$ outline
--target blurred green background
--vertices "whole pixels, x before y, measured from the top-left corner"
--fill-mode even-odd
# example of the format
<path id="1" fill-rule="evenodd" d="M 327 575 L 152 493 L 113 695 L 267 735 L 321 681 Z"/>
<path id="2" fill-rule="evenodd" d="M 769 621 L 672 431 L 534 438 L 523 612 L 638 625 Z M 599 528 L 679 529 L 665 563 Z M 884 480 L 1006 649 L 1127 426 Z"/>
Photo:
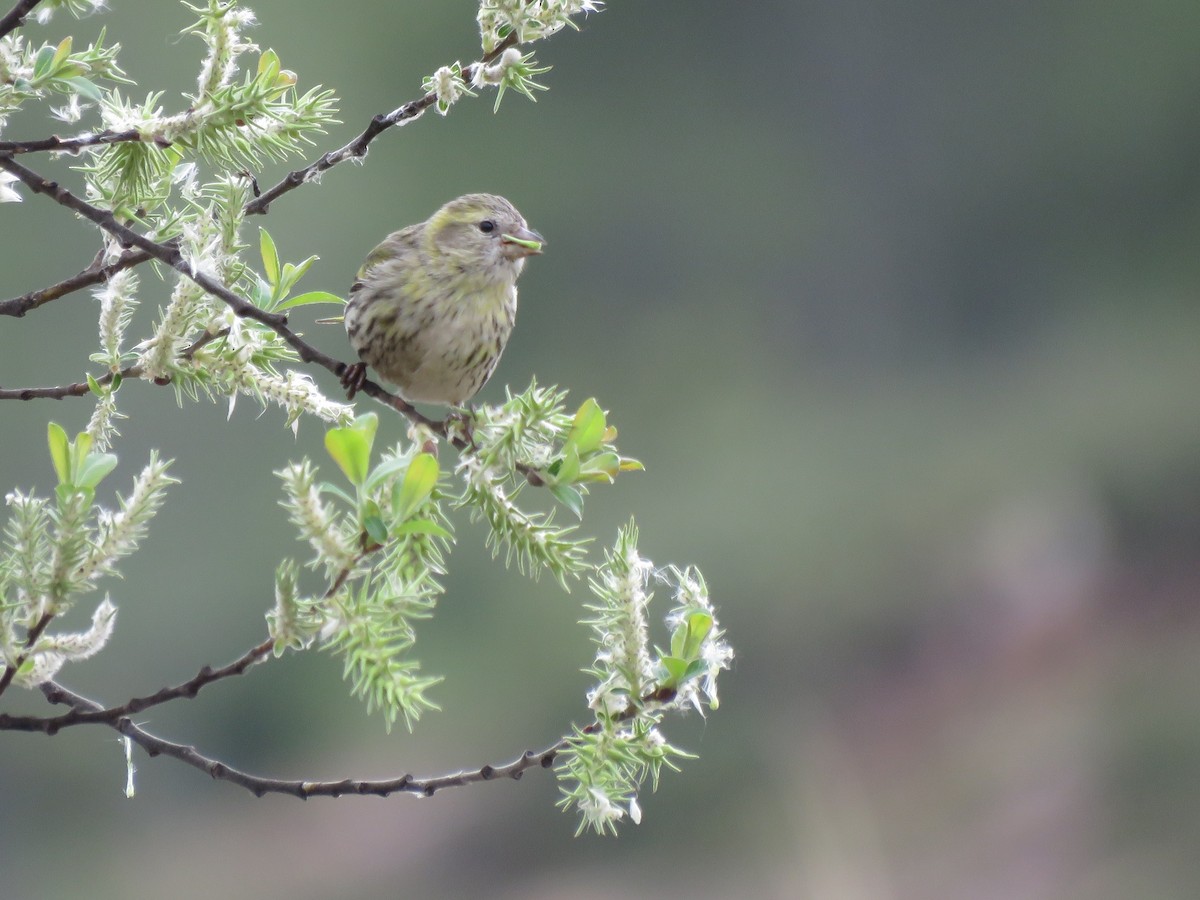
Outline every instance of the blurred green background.
<path id="1" fill-rule="evenodd" d="M 702 567 L 738 655 L 716 715 L 669 723 L 668 735 L 701 756 L 642 799 L 645 820 L 614 839 L 574 838 L 549 773 L 414 798 L 259 799 L 173 762 L 138 756 L 138 798 L 123 799 L 123 757 L 111 731 L 76 727 L 56 737 L 0 734 L 0 869 L 7 897 L 425 897 L 1186 898 L 1200 891 L 1200 302 L 1200 8 L 1193 2 L 767 2 L 739 5 L 665 0 L 620 4 L 537 47 L 551 88 L 535 105 L 514 96 L 493 116 L 490 95 L 383 135 L 362 168 L 346 164 L 279 202 L 265 221 L 288 260 L 320 254 L 306 287 L 342 293 L 363 255 L 381 236 L 471 189 L 507 194 L 550 244 L 523 276 L 519 324 L 485 400 L 537 378 L 601 400 L 648 471 L 591 495 L 586 526 L 604 544 L 633 512 L 650 559 Z M 141 717 L 149 728 L 258 773 L 319 779 L 429 774 L 505 761 L 583 719 L 589 637 L 575 624 L 586 590 L 565 596 L 488 560 L 481 528 L 463 523 L 439 616 L 420 631 L 420 659 L 447 679 L 435 694 L 446 710 L 391 736 L 349 696 L 334 658 L 295 654 Z M 182 479 L 142 551 L 107 588 L 122 612 L 107 651 L 62 673 L 64 683 L 111 703 L 234 658 L 262 638 L 276 560 L 304 553 L 285 523 L 273 470 L 302 455 L 323 460 L 321 426 L 306 421 L 294 440 L 281 415 L 242 398 L 228 423 L 224 404 L 176 407 L 172 392 L 134 383 L 123 389 L 120 489 L 157 446 Z M 473 3 L 257 1 L 258 39 L 301 78 L 337 89 L 344 122 L 312 154 L 342 145 L 375 115 L 418 95 L 422 76 L 477 53 Z M 112 13 L 76 25 L 63 16 L 30 35 L 89 37 L 105 23 L 139 89 L 166 88 L 168 109 L 193 82 L 200 42 L 176 36 L 190 15 L 175 3 L 111 0 Z M 46 385 L 81 379 L 95 339 L 95 301 L 82 292 L 0 325 L 0 386 Z M 94 231 L 42 198 L 0 207 L 0 296 L 15 296 L 79 270 L 96 250 Z M 0 406 L 4 488 L 52 490 L 45 421 L 83 428 L 91 404 L 71 399 Z M 327 352 L 349 358 L 343 334 L 294 317 Z M 39 137 L 62 126 L 18 116 L 5 137 Z M 144 269 L 142 322 L 169 289 Z M 44 711 L 40 695 L 9 691 L 6 709 Z M 289 167 L 258 173 L 270 185 Z"/>

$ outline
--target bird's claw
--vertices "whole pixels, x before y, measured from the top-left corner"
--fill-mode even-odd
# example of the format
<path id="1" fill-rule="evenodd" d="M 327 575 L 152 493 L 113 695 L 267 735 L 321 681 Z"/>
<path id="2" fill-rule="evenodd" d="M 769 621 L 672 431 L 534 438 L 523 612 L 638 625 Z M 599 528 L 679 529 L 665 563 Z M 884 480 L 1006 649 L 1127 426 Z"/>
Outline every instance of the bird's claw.
<path id="1" fill-rule="evenodd" d="M 340 375 L 341 384 L 347 392 L 348 399 L 352 400 L 357 392 L 361 390 L 366 380 L 366 362 L 359 362 L 345 367 Z"/>
<path id="2" fill-rule="evenodd" d="M 474 437 L 475 410 L 471 408 L 461 408 L 452 410 L 447 416 L 444 423 L 446 427 L 446 433 L 451 434 L 456 432 L 461 435 L 467 447 L 473 450 L 478 450 Z"/>

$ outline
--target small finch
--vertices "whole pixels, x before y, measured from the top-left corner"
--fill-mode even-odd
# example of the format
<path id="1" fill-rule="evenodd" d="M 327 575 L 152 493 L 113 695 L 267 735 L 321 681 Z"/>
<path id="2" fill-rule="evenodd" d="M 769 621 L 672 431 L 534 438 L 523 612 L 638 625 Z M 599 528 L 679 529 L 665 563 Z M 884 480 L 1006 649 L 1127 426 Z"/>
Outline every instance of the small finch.
<path id="1" fill-rule="evenodd" d="M 392 233 L 368 255 L 350 291 L 344 319 L 349 339 L 362 361 L 348 368 L 341 379 L 352 397 L 362 384 L 368 364 L 384 379 L 396 385 L 404 400 L 460 407 L 484 386 L 497 364 L 513 328 L 517 306 L 516 282 L 528 256 L 541 254 L 545 243 L 507 199 L 489 194 L 468 194 L 447 203 L 426 221 Z"/>

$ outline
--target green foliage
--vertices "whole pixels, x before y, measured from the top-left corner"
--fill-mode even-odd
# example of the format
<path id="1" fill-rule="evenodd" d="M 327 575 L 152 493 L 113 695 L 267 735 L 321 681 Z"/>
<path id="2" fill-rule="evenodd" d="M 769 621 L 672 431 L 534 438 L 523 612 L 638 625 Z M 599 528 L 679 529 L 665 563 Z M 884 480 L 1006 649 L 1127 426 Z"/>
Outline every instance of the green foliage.
<path id="1" fill-rule="evenodd" d="M 280 262 L 275 242 L 267 230 L 260 227 L 260 251 L 263 267 L 263 275 L 255 275 L 256 285 L 254 297 L 257 306 L 272 312 L 279 312 L 296 307 L 321 303 L 344 304 L 342 298 L 324 291 L 312 291 L 289 298 L 289 294 L 298 281 L 319 258 L 314 254 L 297 264 Z"/>
<path id="2" fill-rule="evenodd" d="M 671 567 L 660 573 L 637 552 L 637 526 L 633 522 L 619 531 L 616 543 L 588 580 L 595 601 L 588 605 L 597 657 L 588 672 L 598 683 L 588 696 L 597 721 L 587 729 L 577 729 L 559 757 L 557 768 L 561 791 L 560 808 L 577 810 L 581 817 L 580 831 L 588 827 L 598 832 L 615 832 L 616 822 L 628 813 L 635 822 L 641 817 L 636 795 L 648 775 L 656 788 L 662 765 L 676 770 L 673 760 L 690 756 L 667 742 L 659 727 L 665 712 L 717 707 L 715 682 L 720 670 L 727 668 L 733 654 L 718 626 L 700 572 Z M 676 606 L 665 617 L 672 634 L 670 654 L 649 647 L 647 610 L 654 596 L 647 588 L 651 576 L 675 585 Z"/>
<path id="3" fill-rule="evenodd" d="M 55 45 L 44 44 L 34 48 L 19 32 L 0 38 L 0 126 L 27 101 L 45 99 L 52 94 L 76 97 L 92 102 L 101 99 L 102 90 L 98 82 L 118 83 L 127 81 L 116 61 L 121 45 L 104 46 L 105 34 L 102 30 L 97 40 L 85 49 L 76 51 L 72 37 L 68 36 Z M 56 112 L 59 118 L 70 120 L 77 112 L 79 106 L 73 105 Z"/>
<path id="4" fill-rule="evenodd" d="M 655 789 L 663 766 L 679 772 L 674 760 L 695 757 L 666 743 L 652 721 L 647 718 L 634 720 L 628 727 L 616 727 L 606 721 L 593 730 L 576 729 L 559 758 L 556 768 L 562 795 L 557 805 L 565 811 L 575 810 L 581 817 L 576 836 L 588 828 L 599 834 L 617 834 L 617 823 L 627 814 L 635 824 L 640 823 L 641 811 L 637 796 L 648 775 Z"/>
<path id="5" fill-rule="evenodd" d="M 438 579 L 444 572 L 444 553 L 453 536 L 440 511 L 440 474 L 435 456 L 397 446 L 372 467 L 371 456 L 378 420 L 374 414 L 360 415 L 351 426 L 328 430 L 325 447 L 353 490 L 329 483 L 316 483 L 316 471 L 306 459 L 281 471 L 291 518 L 314 551 L 310 566 L 323 569 L 330 586 L 321 598 L 303 597 L 296 586 L 295 564 L 286 561 L 277 572 L 276 606 L 269 619 L 278 652 L 285 646 L 303 647 L 319 636 L 321 646 L 341 656 L 354 693 L 382 712 L 388 729 L 400 713 L 410 728 L 423 711 L 437 707 L 425 694 L 439 679 L 419 675 L 419 664 L 407 654 L 415 642 L 414 622 L 429 617 L 443 589 Z"/>
<path id="6" fill-rule="evenodd" d="M 535 380 L 523 394 L 509 396 L 501 407 L 484 407 L 474 414 L 472 425 L 473 445 L 461 454 L 459 468 L 465 483 L 457 505 L 471 509 L 472 518 L 485 520 L 490 529 L 488 543 L 495 557 L 503 548 L 507 565 L 516 560 L 519 569 L 535 577 L 548 570 L 563 587 L 586 571 L 586 541 L 573 538 L 575 527 L 554 524 L 554 509 L 544 512 L 520 508 L 515 500 L 530 483 L 547 486 L 555 498 L 578 517 L 582 517 L 583 499 L 591 482 L 611 482 L 618 472 L 642 468 L 637 461 L 619 456 L 615 447 L 616 429 L 609 428 L 597 402 L 587 399 L 572 418 L 565 409 L 566 392 L 538 386 Z"/>
<path id="7" fill-rule="evenodd" d="M 92 437 L 82 432 L 72 442 L 60 426 L 52 422 L 48 429 L 48 450 L 58 482 L 53 502 L 14 490 L 6 499 L 11 512 L 0 557 L 0 639 L 4 667 L 15 667 L 18 683 L 33 686 L 52 677 L 64 663 L 92 655 L 106 643 L 114 625 L 116 608 L 106 598 L 96 609 L 91 630 L 76 634 L 47 634 L 44 629 L 51 619 L 71 609 L 77 595 L 94 589 L 100 577 L 118 574 L 117 562 L 134 551 L 147 532 L 148 524 L 161 505 L 166 487 L 175 481 L 166 474 L 168 465 L 152 453 L 149 463 L 135 480 L 132 493 L 118 499 L 119 509 L 113 512 L 94 505 L 95 490 L 118 463 L 115 455 L 94 451 Z"/>
<path id="8" fill-rule="evenodd" d="M 497 113 L 506 90 L 512 90 L 525 96 L 532 101 L 536 102 L 534 91 L 546 91 L 548 87 L 536 81 L 536 77 L 549 71 L 551 66 L 538 67 L 532 53 L 522 54 L 513 48 L 508 48 L 494 65 L 480 67 L 476 74 L 476 83 L 482 85 L 491 85 L 496 87 L 497 93 L 493 111 Z"/>

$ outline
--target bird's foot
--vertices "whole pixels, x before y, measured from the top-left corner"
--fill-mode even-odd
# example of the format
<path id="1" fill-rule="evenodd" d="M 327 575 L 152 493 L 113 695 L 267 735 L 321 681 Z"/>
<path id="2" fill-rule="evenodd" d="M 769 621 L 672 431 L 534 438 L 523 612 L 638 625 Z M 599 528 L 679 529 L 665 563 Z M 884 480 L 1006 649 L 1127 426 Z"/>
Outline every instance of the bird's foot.
<path id="1" fill-rule="evenodd" d="M 455 408 L 447 415 L 444 423 L 447 436 L 455 435 L 461 438 L 466 448 L 473 450 L 479 450 L 474 438 L 475 413 L 474 406 L 469 407 Z"/>
<path id="2" fill-rule="evenodd" d="M 345 367 L 340 375 L 341 384 L 347 392 L 348 399 L 352 400 L 357 392 L 361 390 L 366 380 L 366 362 L 359 362 Z"/>

